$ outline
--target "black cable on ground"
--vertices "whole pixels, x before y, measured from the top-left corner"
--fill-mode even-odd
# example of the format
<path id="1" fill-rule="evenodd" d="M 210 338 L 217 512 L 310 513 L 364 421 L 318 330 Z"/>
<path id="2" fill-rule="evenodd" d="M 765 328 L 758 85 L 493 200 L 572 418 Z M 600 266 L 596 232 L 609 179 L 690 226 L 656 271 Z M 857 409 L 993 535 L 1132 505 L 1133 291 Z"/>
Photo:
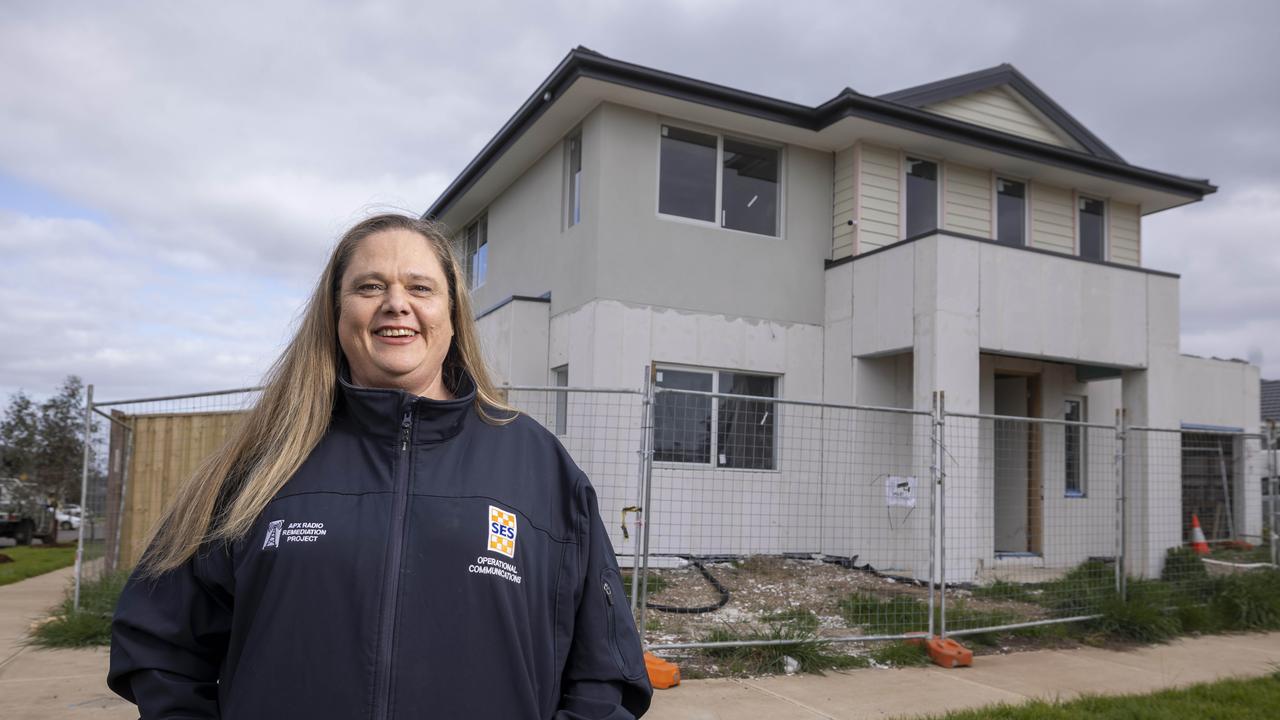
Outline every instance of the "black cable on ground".
<path id="1" fill-rule="evenodd" d="M 671 606 L 653 603 L 646 601 L 646 608 L 654 610 L 676 614 L 700 614 L 712 612 L 724 606 L 730 600 L 730 593 L 710 572 L 698 558 L 687 556 L 683 558 L 698 569 L 701 574 L 707 581 L 719 594 L 719 599 L 715 604 L 696 607 L 685 607 Z"/>

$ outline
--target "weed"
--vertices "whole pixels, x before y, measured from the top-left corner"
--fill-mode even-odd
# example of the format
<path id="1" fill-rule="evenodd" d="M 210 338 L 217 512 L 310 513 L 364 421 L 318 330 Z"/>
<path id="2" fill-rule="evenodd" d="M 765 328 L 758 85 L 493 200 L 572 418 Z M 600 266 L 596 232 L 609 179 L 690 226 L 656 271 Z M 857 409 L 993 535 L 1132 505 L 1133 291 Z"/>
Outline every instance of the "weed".
<path id="1" fill-rule="evenodd" d="M 866 635 L 893 635 L 927 630 L 929 617 L 927 604 L 911 597 L 897 596 L 887 599 L 882 599 L 867 593 L 854 593 L 839 602 L 839 611 L 847 626 L 861 628 Z"/>
<path id="2" fill-rule="evenodd" d="M 989 585 L 974 587 L 972 593 L 974 597 L 998 600 L 1006 600 L 1031 603 L 1037 601 L 1039 597 L 1043 595 L 1043 590 L 1028 584 L 1014 583 L 1002 580 L 997 580 Z"/>
<path id="3" fill-rule="evenodd" d="M 1102 617 L 1093 622 L 1096 628 L 1109 637 L 1140 642 L 1164 642 L 1179 634 L 1182 628 L 1178 615 L 1169 612 L 1169 596 L 1167 586 L 1151 582 L 1131 581 L 1126 602 L 1115 595 L 1103 601 L 1100 606 Z"/>
<path id="4" fill-rule="evenodd" d="M 1255 630 L 1280 628 L 1280 573 L 1268 571 L 1237 574 L 1219 578 L 1215 584 L 1211 607 L 1216 619 L 1228 630 Z"/>
<path id="5" fill-rule="evenodd" d="M 873 651 L 870 656 L 876 663 L 896 667 L 905 667 L 929 665 L 930 659 L 923 644 L 917 643 L 896 642 L 884 645 Z"/>
<path id="6" fill-rule="evenodd" d="M 110 625 L 119 596 L 128 577 L 128 572 L 116 572 L 82 584 L 80 597 L 81 607 L 79 611 L 74 610 L 74 599 L 71 590 L 55 613 L 54 619 L 39 626 L 33 633 L 34 644 L 50 647 L 81 647 L 110 644 Z"/>
<path id="7" fill-rule="evenodd" d="M 663 591 L 668 585 L 667 580 L 651 571 L 645 575 L 646 597 L 651 597 Z M 630 598 L 632 590 L 632 574 L 625 570 L 622 574 L 622 579 L 626 596 Z"/>
<path id="8" fill-rule="evenodd" d="M 744 632 L 727 627 L 714 629 L 701 639 L 708 642 L 796 640 L 792 642 L 772 645 L 702 648 L 703 655 L 718 665 L 719 675 L 746 676 L 783 672 L 785 668 L 785 658 L 790 657 L 799 662 L 801 672 L 821 674 L 823 670 L 868 667 L 869 661 L 865 658 L 831 651 L 829 643 L 813 642 L 814 634 L 788 622 L 774 622 L 765 629 L 754 629 Z"/>

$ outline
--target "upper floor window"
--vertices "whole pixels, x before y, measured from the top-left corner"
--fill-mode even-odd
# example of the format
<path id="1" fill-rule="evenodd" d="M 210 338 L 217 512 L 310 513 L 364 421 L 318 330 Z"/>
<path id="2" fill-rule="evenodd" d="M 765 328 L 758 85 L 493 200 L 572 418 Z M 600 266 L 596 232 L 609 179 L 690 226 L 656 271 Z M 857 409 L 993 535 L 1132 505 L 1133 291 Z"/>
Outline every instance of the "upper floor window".
<path id="1" fill-rule="evenodd" d="M 582 160 L 582 136 L 580 132 L 568 137 L 566 149 L 567 156 L 566 201 L 566 227 L 572 227 L 581 221 Z"/>
<path id="2" fill-rule="evenodd" d="M 657 394 L 654 407 L 655 461 L 707 464 L 720 468 L 775 469 L 775 405 L 771 400 L 776 398 L 777 377 L 736 372 L 675 369 L 662 369 L 657 372 L 656 384 L 660 388 L 695 392 L 666 392 Z M 715 393 L 763 398 L 758 400 L 735 397 L 718 397 L 696 393 Z"/>
<path id="3" fill-rule="evenodd" d="M 780 153 L 778 149 L 739 139 L 663 125 L 661 129 L 661 143 L 659 163 L 659 213 L 715 223 L 722 227 L 758 234 L 776 236 L 779 231 L 780 182 Z"/>
<path id="4" fill-rule="evenodd" d="M 997 177 L 997 223 L 996 240 L 1002 244 L 1021 246 L 1026 245 L 1026 220 L 1027 216 L 1026 187 L 1024 183 Z"/>
<path id="5" fill-rule="evenodd" d="M 468 287 L 473 290 L 483 285 L 486 279 L 487 271 L 487 215 L 483 215 L 466 227 L 462 235 L 462 249 L 464 270 Z"/>
<path id="6" fill-rule="evenodd" d="M 909 238 L 938 229 L 938 200 L 939 188 L 937 163 L 931 161 L 908 156 L 905 160 L 905 237 Z"/>
<path id="7" fill-rule="evenodd" d="M 1078 203 L 1079 253 L 1081 257 L 1096 260 L 1105 260 L 1105 255 L 1104 245 L 1105 241 L 1105 201 L 1087 197 L 1079 196 Z"/>

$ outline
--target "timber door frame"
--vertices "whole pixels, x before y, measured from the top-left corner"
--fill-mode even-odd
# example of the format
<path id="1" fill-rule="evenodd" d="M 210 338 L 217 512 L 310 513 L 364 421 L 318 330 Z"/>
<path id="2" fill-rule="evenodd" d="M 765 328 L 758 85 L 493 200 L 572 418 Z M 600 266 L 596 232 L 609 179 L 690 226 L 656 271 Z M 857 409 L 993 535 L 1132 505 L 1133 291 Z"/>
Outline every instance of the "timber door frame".
<path id="1" fill-rule="evenodd" d="M 1043 424 L 1036 422 L 1027 422 L 1027 463 L 1026 552 L 1043 556 L 1044 502 Z M 1026 400 L 1027 418 L 1043 418 L 1043 376 L 1041 371 L 1018 370 L 997 367 L 993 369 L 993 377 L 1017 376 L 1026 378 L 1027 395 Z"/>

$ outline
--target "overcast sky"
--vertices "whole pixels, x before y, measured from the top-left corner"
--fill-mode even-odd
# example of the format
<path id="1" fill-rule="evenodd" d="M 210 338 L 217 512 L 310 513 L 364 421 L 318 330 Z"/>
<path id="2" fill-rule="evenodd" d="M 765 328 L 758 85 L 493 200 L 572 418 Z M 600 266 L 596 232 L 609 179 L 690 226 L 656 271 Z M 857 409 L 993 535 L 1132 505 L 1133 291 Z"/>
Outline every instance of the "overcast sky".
<path id="1" fill-rule="evenodd" d="M 44 397 L 70 372 L 96 384 L 101 399 L 254 385 L 280 349 L 337 233 L 374 209 L 423 210 L 574 46 L 581 44 L 616 58 L 812 106 L 847 86 L 874 95 L 1010 61 L 1132 164 L 1213 181 L 1222 189 L 1201 203 L 1144 218 L 1143 263 L 1152 268 L 1181 273 L 1182 352 L 1249 359 L 1262 367 L 1263 377 L 1280 378 L 1280 50 L 1280 3 L 1264 2 L 837 2 L 790 2 L 363 3 L 130 3 L 6 2 L 0 29 L 0 400 L 19 388 Z"/>

